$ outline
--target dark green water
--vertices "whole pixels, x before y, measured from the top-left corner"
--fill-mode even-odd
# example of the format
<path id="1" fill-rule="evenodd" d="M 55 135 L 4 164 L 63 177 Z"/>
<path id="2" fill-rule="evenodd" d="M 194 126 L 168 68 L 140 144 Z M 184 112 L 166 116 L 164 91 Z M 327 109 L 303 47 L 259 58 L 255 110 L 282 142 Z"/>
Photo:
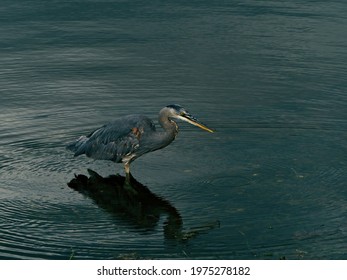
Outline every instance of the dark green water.
<path id="1" fill-rule="evenodd" d="M 111 1 L 34 1 L 3 0 L 0 10 L 0 259 L 107 259 L 111 258 L 198 259 L 347 259 L 347 75 L 346 2 L 341 0 L 325 1 Z M 66 143 L 115 118 L 129 113 L 144 113 L 154 119 L 161 108 L 172 103 L 179 103 L 217 132 L 209 134 L 187 124 L 180 124 L 180 133 L 174 143 L 162 150 L 141 157 L 132 164 L 133 177 L 150 190 L 153 203 L 161 212 L 147 223 L 128 214 L 128 208 L 106 210 L 89 197 L 67 187 L 74 174 L 87 174 L 88 167 L 103 176 L 123 172 L 122 166 L 103 161 L 94 161 L 84 157 L 74 158 L 64 147 Z M 170 216 L 180 217 L 179 228 L 175 228 L 176 237 L 169 236 L 166 231 Z M 109 203 L 124 203 L 119 198 Z"/>

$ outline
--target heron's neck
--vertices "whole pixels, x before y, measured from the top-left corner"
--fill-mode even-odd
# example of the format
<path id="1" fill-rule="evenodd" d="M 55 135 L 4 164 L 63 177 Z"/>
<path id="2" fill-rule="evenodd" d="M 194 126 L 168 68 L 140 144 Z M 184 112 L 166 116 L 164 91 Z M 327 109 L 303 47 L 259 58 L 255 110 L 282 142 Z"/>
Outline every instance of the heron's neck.
<path id="1" fill-rule="evenodd" d="M 164 134 L 168 137 L 172 137 L 172 141 L 174 139 L 178 132 L 178 127 L 176 123 L 172 120 L 171 120 L 166 116 L 159 115 L 159 123 L 162 127 L 164 130 Z"/>
<path id="2" fill-rule="evenodd" d="M 159 123 L 165 131 L 158 131 L 150 135 L 148 139 L 144 138 L 143 142 L 144 141 L 146 141 L 146 147 L 152 151 L 157 150 L 163 148 L 171 143 L 175 138 L 178 132 L 178 129 L 176 123 L 170 120 L 169 121 L 168 115 L 163 112 L 159 113 Z"/>

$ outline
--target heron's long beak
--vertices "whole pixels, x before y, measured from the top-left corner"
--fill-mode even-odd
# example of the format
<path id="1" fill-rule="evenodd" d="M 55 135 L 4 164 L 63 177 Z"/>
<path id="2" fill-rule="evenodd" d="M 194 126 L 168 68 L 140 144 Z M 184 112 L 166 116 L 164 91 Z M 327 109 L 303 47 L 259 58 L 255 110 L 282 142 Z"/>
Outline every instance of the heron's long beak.
<path id="1" fill-rule="evenodd" d="M 189 114 L 183 114 L 179 116 L 177 116 L 177 118 L 189 123 L 200 128 L 209 132 L 212 133 L 215 131 L 207 127 L 196 119 L 196 118 Z"/>

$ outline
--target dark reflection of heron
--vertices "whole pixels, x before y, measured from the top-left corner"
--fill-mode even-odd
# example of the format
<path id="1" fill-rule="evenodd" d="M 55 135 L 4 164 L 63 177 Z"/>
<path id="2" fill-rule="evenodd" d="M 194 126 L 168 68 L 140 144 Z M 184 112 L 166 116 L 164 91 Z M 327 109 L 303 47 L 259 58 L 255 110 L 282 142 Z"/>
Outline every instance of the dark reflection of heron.
<path id="1" fill-rule="evenodd" d="M 166 239 L 173 239 L 179 241 L 186 241 L 199 234 L 218 226 L 218 222 L 214 222 L 184 231 L 182 218 L 177 209 L 168 201 L 151 192 L 148 188 L 137 181 L 130 175 L 130 184 L 125 184 L 126 178 L 120 175 L 112 175 L 105 178 L 101 176 L 94 171 L 88 170 L 90 176 L 78 175 L 68 183 L 69 187 L 92 199 L 98 206 L 113 215 L 124 218 L 128 221 L 137 226 L 148 229 L 155 228 L 159 221 L 161 216 L 167 216 L 164 225 L 164 235 Z"/>
<path id="2" fill-rule="evenodd" d="M 85 154 L 89 157 L 96 159 L 109 160 L 119 163 L 120 162 L 124 163 L 127 180 L 130 176 L 130 163 L 144 154 L 150 152 L 163 148 L 170 144 L 175 138 L 178 132 L 178 126 L 172 119 L 182 120 L 210 132 L 214 132 L 201 123 L 186 110 L 178 105 L 170 105 L 163 108 L 159 113 L 159 122 L 164 131 L 157 131 L 153 122 L 145 116 L 141 115 L 130 115 L 119 118 L 105 125 L 86 136 L 82 136 L 67 146 L 68 149 L 74 152 L 74 156 Z"/>

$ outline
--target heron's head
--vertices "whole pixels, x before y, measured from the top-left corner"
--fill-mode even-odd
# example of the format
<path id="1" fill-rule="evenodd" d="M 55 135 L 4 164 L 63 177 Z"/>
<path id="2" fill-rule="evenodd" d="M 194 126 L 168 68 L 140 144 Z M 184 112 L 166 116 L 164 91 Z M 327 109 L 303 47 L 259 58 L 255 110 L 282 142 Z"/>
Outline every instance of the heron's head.
<path id="1" fill-rule="evenodd" d="M 196 118 L 190 114 L 187 110 L 180 106 L 180 105 L 175 104 L 173 105 L 169 105 L 164 108 L 167 110 L 169 110 L 169 118 L 173 118 L 181 120 L 187 122 L 200 128 L 209 132 L 213 133 L 214 131 L 203 124 Z"/>

